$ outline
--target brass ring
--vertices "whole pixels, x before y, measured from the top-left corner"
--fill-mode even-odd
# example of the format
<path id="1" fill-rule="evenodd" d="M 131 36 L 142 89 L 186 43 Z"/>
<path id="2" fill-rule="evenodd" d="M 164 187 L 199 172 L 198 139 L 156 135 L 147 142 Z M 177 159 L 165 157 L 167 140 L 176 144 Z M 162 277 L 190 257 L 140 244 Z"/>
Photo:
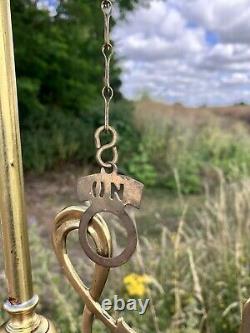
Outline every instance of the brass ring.
<path id="1" fill-rule="evenodd" d="M 99 265 L 106 267 L 117 267 L 122 265 L 126 263 L 135 251 L 137 244 L 137 232 L 135 224 L 126 211 L 125 211 L 123 206 L 118 207 L 116 202 L 116 209 L 115 206 L 104 210 L 104 208 L 94 208 L 91 206 L 82 214 L 79 229 L 79 237 L 80 243 L 83 249 L 89 258 L 94 262 Z M 126 247 L 121 254 L 115 257 L 110 258 L 104 257 L 100 255 L 92 249 L 89 243 L 88 238 L 87 232 L 89 223 L 95 215 L 102 212 L 108 212 L 112 213 L 118 217 L 121 221 L 127 232 L 128 243 Z"/>

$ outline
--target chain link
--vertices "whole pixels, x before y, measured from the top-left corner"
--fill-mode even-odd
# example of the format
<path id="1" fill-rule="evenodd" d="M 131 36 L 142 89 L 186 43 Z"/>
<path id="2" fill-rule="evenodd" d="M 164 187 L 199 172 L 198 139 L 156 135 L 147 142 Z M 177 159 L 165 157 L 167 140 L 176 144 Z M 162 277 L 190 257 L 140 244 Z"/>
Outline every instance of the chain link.
<path id="1" fill-rule="evenodd" d="M 112 13 L 112 4 L 111 0 L 103 0 L 101 4 L 102 12 L 103 10 L 104 20 L 104 43 L 102 47 L 102 52 L 104 57 L 105 63 L 105 64 L 104 86 L 102 90 L 102 95 L 104 99 L 105 111 L 105 120 L 104 125 L 106 131 L 109 127 L 109 119 L 110 107 L 110 103 L 113 97 L 113 90 L 111 86 L 110 85 L 110 64 L 113 53 L 113 45 L 111 44 L 110 37 L 110 20 Z"/>
<path id="2" fill-rule="evenodd" d="M 97 161 L 101 166 L 106 168 L 114 166 L 117 163 L 118 159 L 118 153 L 116 145 L 117 141 L 117 133 L 115 129 L 113 127 L 109 126 L 107 130 L 105 130 L 105 126 L 102 126 L 96 130 L 95 135 L 95 141 L 97 149 L 97 152 L 96 157 Z M 112 135 L 112 139 L 110 143 L 102 145 L 101 142 L 101 135 L 103 131 L 108 131 Z M 107 162 L 103 162 L 102 155 L 105 151 L 110 149 L 112 149 L 113 156 L 111 161 Z"/>
<path id="3" fill-rule="evenodd" d="M 102 47 L 102 51 L 104 58 L 105 62 L 104 85 L 102 91 L 102 95 L 104 99 L 104 125 L 97 129 L 95 133 L 95 140 L 97 151 L 96 157 L 98 162 L 101 166 L 106 168 L 110 167 L 114 168 L 118 160 L 118 153 L 116 145 L 117 143 L 117 133 L 115 129 L 109 125 L 110 103 L 113 97 L 113 90 L 110 84 L 110 63 L 112 58 L 113 52 L 113 46 L 110 39 L 110 21 L 112 13 L 112 0 L 102 0 L 101 4 L 101 8 L 104 16 L 104 43 Z M 108 132 L 112 135 L 112 139 L 110 143 L 102 145 L 101 142 L 101 136 L 104 131 L 107 133 Z M 111 149 L 112 149 L 113 156 L 111 161 L 106 162 L 102 160 L 102 155 L 105 151 Z"/>

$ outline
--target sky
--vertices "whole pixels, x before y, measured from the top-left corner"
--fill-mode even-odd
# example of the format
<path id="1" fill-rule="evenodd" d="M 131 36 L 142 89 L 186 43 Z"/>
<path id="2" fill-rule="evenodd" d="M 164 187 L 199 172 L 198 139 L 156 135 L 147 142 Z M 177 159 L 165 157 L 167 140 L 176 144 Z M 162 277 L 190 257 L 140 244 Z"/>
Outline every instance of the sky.
<path id="1" fill-rule="evenodd" d="M 213 105 L 229 105 L 242 102 L 250 103 L 250 0 L 149 0 L 147 6 L 139 5 L 133 13 L 128 13 L 125 20 L 119 22 L 112 32 L 116 47 L 116 53 L 122 69 L 122 93 L 129 99 L 139 98 L 146 94 L 157 100 L 163 101 L 167 103 L 181 103 L 188 106 Z"/>
<path id="2" fill-rule="evenodd" d="M 181 103 L 188 106 L 219 105 L 230 105 L 243 102 L 250 104 L 250 0 L 141 0 L 141 3 L 134 12 L 129 12 L 124 20 L 120 20 L 112 32 L 112 37 L 115 42 L 116 54 L 122 70 L 122 94 L 129 99 L 137 99 L 144 95 L 148 95 L 155 99 L 171 104 L 176 103 Z M 56 0 L 40 0 L 40 5 L 50 7 L 51 12 L 55 11 Z"/>

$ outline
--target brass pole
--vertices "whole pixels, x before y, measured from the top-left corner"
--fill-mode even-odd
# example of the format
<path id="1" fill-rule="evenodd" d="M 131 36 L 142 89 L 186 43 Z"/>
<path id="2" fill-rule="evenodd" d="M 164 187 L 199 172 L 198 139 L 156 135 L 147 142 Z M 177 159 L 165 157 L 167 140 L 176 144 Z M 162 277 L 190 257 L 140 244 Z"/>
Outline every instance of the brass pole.
<path id="1" fill-rule="evenodd" d="M 53 332 L 53 325 L 43 317 L 35 314 L 34 310 L 38 302 L 38 297 L 33 294 L 30 258 L 24 197 L 23 176 L 18 111 L 16 82 L 14 58 L 12 28 L 11 19 L 10 0 L 0 0 L 0 215 L 2 228 L 5 268 L 8 286 L 8 293 L 9 297 L 4 306 L 5 310 L 9 312 L 11 316 L 10 321 L 0 328 L 0 332 L 8 331 L 9 332 L 31 332 L 39 330 L 39 332 L 47 332 L 50 327 Z"/>
<path id="2" fill-rule="evenodd" d="M 1 191 L 0 200 L 0 213 L 2 226 L 3 242 L 3 246 L 5 254 L 5 266 L 8 285 L 8 291 L 11 302 L 16 303 L 21 303 L 30 299 L 33 295 L 32 286 L 32 282 L 28 244 L 27 224 L 26 221 L 24 197 L 21 150 L 19 128 L 16 84 L 11 24 L 9 0 L 1 0 L 0 3 L 0 104 L 0 187 Z"/>

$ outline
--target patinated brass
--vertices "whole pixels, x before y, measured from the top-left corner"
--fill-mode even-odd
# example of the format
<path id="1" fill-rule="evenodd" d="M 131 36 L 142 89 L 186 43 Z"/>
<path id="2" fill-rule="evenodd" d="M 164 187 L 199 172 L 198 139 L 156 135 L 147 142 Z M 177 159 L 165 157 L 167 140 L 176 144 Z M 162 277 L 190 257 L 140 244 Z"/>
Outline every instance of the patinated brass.
<path id="1" fill-rule="evenodd" d="M 125 322 L 122 318 L 115 320 L 105 311 L 101 307 L 98 301 L 106 282 L 110 268 L 119 266 L 127 262 L 136 249 L 137 241 L 137 232 L 135 222 L 129 215 L 126 210 L 127 205 L 139 208 L 142 196 L 143 184 L 129 177 L 118 174 L 116 163 L 118 162 L 117 139 L 118 137 L 115 129 L 109 125 L 109 110 L 110 102 L 113 96 L 113 90 L 110 86 L 110 62 L 113 51 L 110 41 L 110 20 L 112 9 L 112 2 L 109 0 L 103 0 L 101 6 L 104 16 L 104 43 L 102 50 L 105 61 L 105 67 L 104 86 L 102 92 L 105 104 L 105 108 L 104 125 L 98 128 L 95 133 L 95 140 L 97 151 L 96 157 L 98 162 L 101 167 L 101 172 L 81 178 L 78 183 L 77 188 L 79 200 L 84 203 L 90 205 L 79 207 L 74 206 L 65 209 L 56 216 L 52 238 L 55 251 L 58 259 L 64 272 L 71 284 L 81 297 L 85 305 L 83 316 L 83 333 L 91 333 L 94 317 L 100 320 L 111 332 L 122 333 L 134 332 Z M 92 286 L 88 289 L 74 268 L 67 253 L 67 235 L 74 230 L 78 230 L 80 243 L 84 251 L 91 260 L 95 263 L 95 267 Z M 127 232 L 128 243 L 122 253 L 116 257 L 112 257 L 112 242 L 109 230 L 105 222 L 98 213 L 108 212 L 117 216 L 120 222 Z M 101 136 L 104 132 L 112 134 L 111 142 L 102 145 L 101 140 Z M 111 148 L 113 156 L 109 161 L 103 161 L 103 153 Z M 93 241 L 96 248 L 92 248 L 89 243 L 89 236 Z"/>
<path id="2" fill-rule="evenodd" d="M 126 211 L 128 205 L 139 208 L 143 188 L 142 184 L 128 177 L 119 175 L 115 165 L 118 159 L 117 144 L 117 133 L 109 124 L 109 105 L 113 95 L 109 76 L 111 56 L 113 52 L 109 34 L 109 25 L 113 3 L 109 0 L 102 0 L 102 8 L 105 20 L 104 36 L 105 40 L 102 50 L 105 60 L 105 70 L 104 87 L 102 92 L 105 103 L 105 124 L 96 131 L 97 161 L 104 168 L 113 168 L 109 174 L 102 168 L 101 173 L 81 178 L 78 184 L 78 194 L 81 201 L 90 201 L 90 207 L 80 206 L 73 206 L 65 209 L 56 216 L 52 238 L 55 251 L 60 264 L 70 283 L 81 297 L 85 304 L 83 312 L 82 331 L 86 333 L 91 333 L 94 317 L 100 320 L 113 333 L 136 333 L 126 323 L 122 317 L 116 320 L 103 310 L 98 302 L 104 288 L 111 267 L 119 266 L 127 261 L 136 248 L 137 236 L 135 224 Z M 10 6 L 9 0 L 0 0 L 0 190 L 0 213 L 3 241 L 5 267 L 9 296 L 3 307 L 10 315 L 9 321 L 0 327 L 0 333 L 56 333 L 55 327 L 50 321 L 34 312 L 40 298 L 33 292 L 24 197 L 23 177 L 19 128 L 16 86 L 12 34 Z M 78 230 L 81 245 L 89 257 L 96 263 L 90 289 L 85 285 L 73 266 L 68 255 L 67 246 L 67 237 L 73 230 Z M 128 235 L 128 245 L 119 257 L 112 258 L 112 242 L 109 230 L 104 220 L 97 214 L 101 212 L 109 212 L 118 216 Z M 250 300 L 245 305 L 243 311 L 242 322 L 239 333 L 250 333 Z M 100 134 L 104 131 L 111 132 L 113 138 L 111 143 L 101 146 Z M 102 156 L 105 149 L 112 149 L 113 157 L 111 161 L 104 162 Z M 95 245 L 95 250 L 91 248 L 88 242 L 88 236 L 92 239 Z"/>
<path id="3" fill-rule="evenodd" d="M 105 311 L 101 307 L 98 301 L 106 282 L 109 272 L 109 268 L 97 265 L 95 265 L 91 288 L 89 290 L 74 268 L 68 255 L 67 248 L 67 238 L 70 232 L 80 229 L 79 228 L 81 216 L 85 214 L 87 208 L 83 206 L 81 207 L 73 206 L 65 209 L 56 216 L 54 223 L 54 228 L 52 236 L 53 243 L 56 255 L 63 270 L 69 281 L 76 291 L 81 297 L 85 305 L 83 317 L 82 333 L 91 333 L 94 316 L 101 321 L 111 332 L 122 333 L 135 333 L 125 322 L 122 318 L 115 320 Z M 88 229 L 89 236 L 92 238 L 95 244 L 97 253 L 104 257 L 110 257 L 112 254 L 112 249 L 111 238 L 108 227 L 105 222 L 100 216 L 96 215 L 90 222 Z"/>
<path id="4" fill-rule="evenodd" d="M 101 6 L 103 11 L 105 24 L 104 35 L 105 42 L 102 49 L 105 60 L 105 69 L 104 86 L 102 92 L 105 104 L 105 110 L 104 125 L 97 129 L 95 133 L 95 140 L 97 151 L 96 157 L 101 169 L 100 173 L 81 178 L 78 183 L 77 188 L 79 200 L 84 203 L 89 203 L 89 206 L 78 207 L 74 206 L 65 209 L 56 216 L 54 224 L 54 229 L 52 237 L 55 252 L 65 274 L 72 285 L 81 297 L 85 305 L 83 316 L 82 332 L 87 333 L 92 332 L 93 321 L 94 317 L 100 320 L 111 332 L 122 333 L 134 332 L 125 322 L 122 318 L 115 320 L 105 311 L 101 307 L 98 301 L 106 282 L 110 268 L 119 266 L 127 262 L 136 249 L 137 241 L 137 232 L 135 222 L 129 215 L 126 210 L 127 205 L 139 208 L 142 195 L 143 185 L 137 181 L 125 176 L 118 174 L 116 164 L 118 160 L 118 153 L 116 145 L 118 136 L 116 130 L 109 125 L 109 105 L 113 95 L 113 90 L 110 86 L 110 62 L 112 54 L 112 46 L 110 42 L 109 28 L 112 6 L 112 2 L 108 0 L 103 0 Z M 78 230 L 80 243 L 84 251 L 91 260 L 95 263 L 95 267 L 92 286 L 88 289 L 74 268 L 67 253 L 67 235 L 74 230 Z M 117 216 L 120 222 L 127 232 L 128 243 L 122 253 L 116 257 L 112 257 L 112 242 L 109 230 L 105 222 L 98 213 L 108 212 Z M 102 145 L 101 140 L 101 136 L 105 132 L 109 132 L 112 136 L 111 142 Z M 113 156 L 110 161 L 103 161 L 103 153 L 110 149 L 112 150 Z M 95 244 L 95 249 L 92 248 L 89 243 L 89 236 Z M 107 173 L 105 168 L 110 169 Z"/>
<path id="5" fill-rule="evenodd" d="M 249 299 L 244 306 L 243 310 L 241 326 L 239 332 L 240 333 L 249 333 L 250 331 L 250 299 Z"/>
<path id="6" fill-rule="evenodd" d="M 8 286 L 8 299 L 4 305 L 4 309 L 10 314 L 10 320 L 0 328 L 0 332 L 41 332 L 55 332 L 53 324 L 45 318 L 38 315 L 34 312 L 36 306 L 38 302 L 38 296 L 33 295 L 30 259 L 24 198 L 23 177 L 20 138 L 18 116 L 17 98 L 13 46 L 10 6 L 9 0 L 1 0 L 0 3 L 0 190 L 0 213 L 6 277 Z"/>
<path id="7" fill-rule="evenodd" d="M 90 206 L 82 215 L 79 230 L 79 237 L 81 245 L 85 252 L 91 260 L 100 265 L 107 267 L 117 267 L 127 262 L 136 249 L 137 241 L 137 234 L 135 222 L 131 218 L 125 209 L 127 205 L 139 208 L 142 195 L 143 184 L 129 177 L 118 174 L 115 167 L 111 173 L 107 173 L 103 167 L 100 173 L 81 178 L 78 184 L 78 195 L 80 200 L 84 202 L 89 200 Z M 127 233 L 128 244 L 121 254 L 116 257 L 111 258 L 103 257 L 93 250 L 89 244 L 87 235 L 88 225 L 91 220 L 96 214 L 102 212 L 107 212 L 112 213 L 118 217 L 122 225 L 126 229 Z"/>
<path id="8" fill-rule="evenodd" d="M 0 2 L 0 105 L 0 186 L 1 190 L 0 201 L 1 220 L 3 239 L 3 248 L 5 252 L 5 265 L 8 284 L 9 297 L 13 300 L 13 303 L 19 303 L 27 301 L 33 296 L 28 241 L 24 199 L 21 149 L 19 130 L 17 99 L 14 62 L 11 27 L 9 1 L 4 0 Z"/>
<path id="9" fill-rule="evenodd" d="M 96 156 L 97 162 L 98 162 L 100 166 L 108 168 L 112 167 L 112 165 L 115 165 L 118 161 L 118 153 L 116 145 L 118 136 L 116 131 L 113 127 L 109 126 L 105 130 L 105 126 L 102 126 L 96 130 L 95 135 L 95 142 L 97 150 Z M 101 144 L 101 140 L 100 136 L 104 131 L 109 132 L 112 134 L 112 138 L 111 142 L 103 145 Z M 102 158 L 102 154 L 107 150 L 110 150 L 108 149 L 112 149 L 113 156 L 112 160 L 108 162 L 104 162 Z"/>
<path id="10" fill-rule="evenodd" d="M 113 45 L 111 44 L 110 35 L 110 20 L 112 13 L 112 2 L 109 0 L 102 0 L 101 4 L 101 8 L 104 16 L 104 43 L 102 47 L 102 51 L 104 58 L 105 64 L 104 85 L 102 91 L 102 95 L 104 99 L 104 126 L 105 130 L 108 130 L 110 126 L 109 127 L 110 109 L 110 103 L 113 97 L 113 90 L 110 84 L 110 65 L 113 53 Z"/>
<path id="11" fill-rule="evenodd" d="M 4 309 L 8 312 L 10 316 L 10 320 L 6 323 L 0 327 L 0 333 L 6 333 L 4 332 L 13 333 L 56 333 L 56 330 L 52 322 L 44 317 L 35 313 L 35 308 L 39 302 L 38 296 L 35 295 L 29 300 L 20 304 L 13 305 L 9 300 L 4 305 Z"/>

